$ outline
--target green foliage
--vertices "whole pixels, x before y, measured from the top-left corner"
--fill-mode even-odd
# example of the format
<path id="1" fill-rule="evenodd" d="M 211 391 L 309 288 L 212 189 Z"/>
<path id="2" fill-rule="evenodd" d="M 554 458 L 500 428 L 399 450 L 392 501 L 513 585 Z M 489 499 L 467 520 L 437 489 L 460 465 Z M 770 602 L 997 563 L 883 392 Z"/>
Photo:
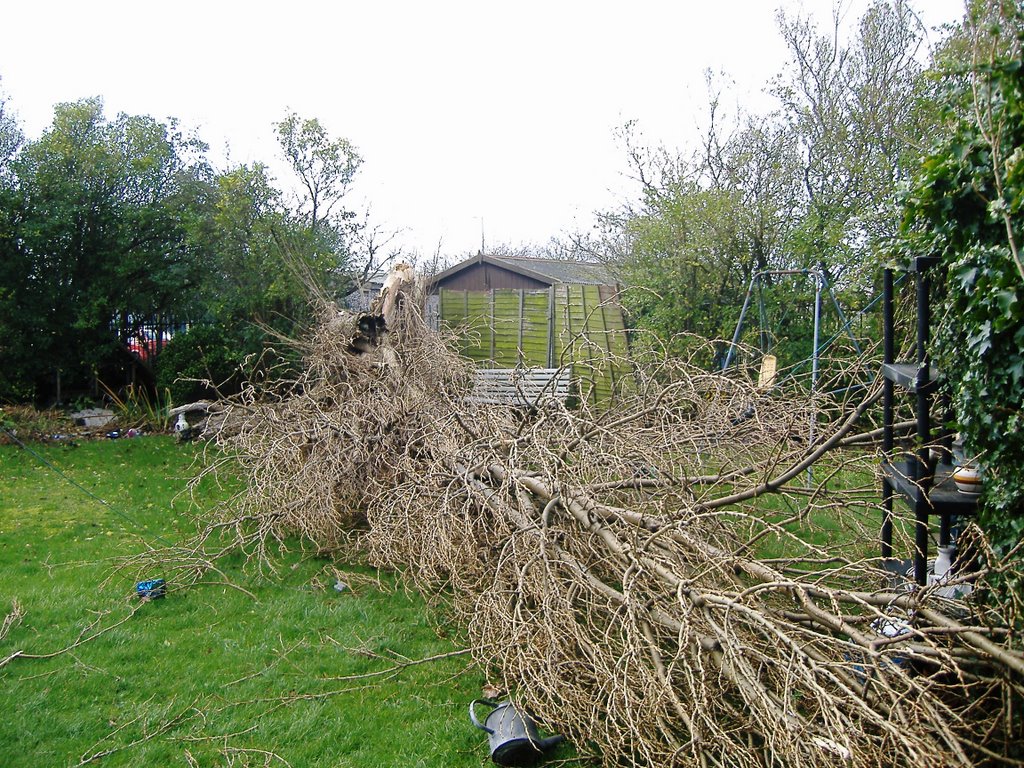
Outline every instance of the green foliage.
<path id="1" fill-rule="evenodd" d="M 264 371 L 295 362 L 268 349 L 279 338 L 298 338 L 312 318 L 309 291 L 320 291 L 333 298 L 342 294 L 350 282 L 347 275 L 348 251 L 346 223 L 352 216 L 342 208 L 343 198 L 362 160 L 347 139 L 331 140 L 317 120 L 300 120 L 293 114 L 277 125 L 282 150 L 299 179 L 304 195 L 291 209 L 260 163 L 234 167 L 216 176 L 205 202 L 191 222 L 190 239 L 195 248 L 208 252 L 206 267 L 194 291 L 202 310 L 204 322 L 175 337 L 157 362 L 158 386 L 169 388 L 176 403 L 237 393 L 247 372 L 242 370 L 246 360 L 258 360 Z"/>
<path id="2" fill-rule="evenodd" d="M 31 367 L 31 345 L 25 343 L 27 329 L 24 317 L 13 309 L 16 305 L 16 276 L 23 267 L 17 235 L 22 216 L 22 197 L 17 185 L 12 166 L 23 137 L 16 123 L 8 113 L 4 96 L 0 93 L 0 357 L 4 362 L 0 369 L 0 401 L 19 401 L 32 395 L 32 388 L 26 373 Z"/>
<path id="3" fill-rule="evenodd" d="M 175 122 L 122 114 L 109 121 L 98 97 L 56 106 L 52 125 L 36 140 L 25 143 L 0 94 L 0 356 L 0 399 L 50 399 L 59 376 L 64 394 L 88 390 L 97 372 L 107 382 L 131 362 L 122 343 L 160 316 L 183 322 L 212 321 L 221 325 L 223 349 L 184 361 L 182 370 L 170 372 L 171 360 L 163 364 L 165 381 L 211 369 L 214 380 L 250 352 L 261 352 L 273 336 L 297 337 L 310 318 L 308 294 L 311 287 L 335 298 L 349 286 L 349 240 L 358 228 L 342 203 L 362 160 L 346 139 L 331 139 L 317 120 L 301 120 L 292 114 L 276 125 L 283 152 L 302 189 L 295 202 L 286 202 L 260 163 L 214 173 L 204 158 L 206 146 L 180 133 Z"/>
<path id="4" fill-rule="evenodd" d="M 352 214 L 340 207 L 362 161 L 355 147 L 345 138 L 331 139 L 326 130 L 316 118 L 302 120 L 296 113 L 289 113 L 276 127 L 282 152 L 305 190 L 305 201 L 301 212 L 310 230 L 316 233 L 327 225 L 351 218 Z"/>
<path id="5" fill-rule="evenodd" d="M 157 388 L 168 391 L 172 402 L 181 404 L 238 393 L 244 381 L 246 360 L 251 356 L 258 356 L 262 350 L 263 334 L 251 326 L 233 329 L 222 324 L 196 324 L 173 337 L 156 361 Z"/>
<path id="6" fill-rule="evenodd" d="M 294 270 L 289 269 L 287 257 L 278 241 L 291 225 L 281 207 L 280 194 L 267 176 L 265 167 L 259 164 L 232 168 L 218 175 L 211 196 L 211 205 L 205 212 L 207 216 L 193 234 L 194 239 L 208 244 L 214 268 L 205 273 L 200 289 L 204 305 L 210 315 L 223 322 L 231 318 L 268 318 L 273 315 L 292 316 L 297 304 L 304 304 L 304 289 Z"/>
<path id="7" fill-rule="evenodd" d="M 769 240 L 758 210 L 739 189 L 702 189 L 694 184 L 673 186 L 648 193 L 644 215 L 635 217 L 627 224 L 633 249 L 621 267 L 626 284 L 634 287 L 622 295 L 634 327 L 650 330 L 663 340 L 670 340 L 675 352 L 710 351 L 705 340 L 715 340 L 714 355 L 704 360 L 704 365 L 721 365 L 736 326 L 753 274 L 773 269 L 798 268 L 796 264 L 787 264 Z M 778 356 L 782 367 L 795 365 L 812 357 L 814 286 L 810 279 L 796 275 L 765 275 L 748 310 L 741 342 Z M 837 325 L 833 312 L 826 318 Z"/>
<path id="8" fill-rule="evenodd" d="M 779 15 L 780 33 L 790 53 L 790 64 L 771 84 L 781 108 L 767 115 L 723 115 L 721 97 L 711 94 L 708 126 L 699 152 L 690 158 L 636 148 L 631 126 L 624 132 L 637 177 L 644 186 L 640 203 L 604 218 L 609 234 L 605 244 L 632 289 L 625 298 L 635 324 L 676 342 L 682 332 L 718 339 L 731 338 L 750 278 L 761 271 L 814 269 L 823 272 L 848 313 L 866 305 L 875 288 L 877 247 L 896 231 L 900 216 L 893 204 L 894 180 L 906 177 L 920 156 L 920 136 L 933 135 L 940 116 L 930 101 L 919 53 L 926 37 L 918 19 L 905 3 L 877 0 L 868 7 L 847 44 L 831 30 L 822 31 L 806 16 Z M 814 291 L 798 278 L 768 278 L 768 323 L 752 317 L 747 325 L 776 335 L 770 345 L 784 365 L 798 363 L 811 355 Z M 757 345 L 756 334 L 742 340 Z M 846 336 L 837 325 L 829 332 Z"/>
<path id="9" fill-rule="evenodd" d="M 26 392 L 45 393 L 43 382 L 60 370 L 67 388 L 87 387 L 93 371 L 116 358 L 120 347 L 112 322 L 115 317 L 141 319 L 172 311 L 188 312 L 188 288 L 196 281 L 200 263 L 185 234 L 190 215 L 207 182 L 208 168 L 193 156 L 204 148 L 178 133 L 173 122 L 164 124 L 147 117 L 121 115 L 108 122 L 99 98 L 56 106 L 53 124 L 40 139 L 27 143 L 10 164 L 15 181 L 3 192 L 0 241 L 5 267 L 0 295 L 0 325 L 12 361 L 5 373 L 8 397 Z"/>
<path id="10" fill-rule="evenodd" d="M 172 406 L 170 391 L 166 388 L 151 396 L 146 388 L 133 384 L 120 391 L 116 391 L 101 382 L 101 386 L 115 414 L 116 422 L 123 428 L 139 428 L 158 433 L 168 431 L 171 425 L 168 412 Z"/>
<path id="11" fill-rule="evenodd" d="M 893 235 L 899 226 L 899 213 L 892 204 L 894 181 L 907 177 L 921 155 L 920 136 L 934 135 L 938 115 L 927 94 L 927 81 L 919 54 L 927 34 L 909 3 L 874 0 L 860 18 L 850 42 L 844 45 L 831 28 L 821 31 L 805 17 L 790 17 L 780 11 L 780 31 L 791 53 L 790 65 L 774 87 L 800 150 L 803 184 L 800 218 L 789 246 L 802 266 L 823 265 L 838 286 L 870 287 L 874 273 L 874 256 L 879 245 Z"/>
<path id="12" fill-rule="evenodd" d="M 16 154 L 24 139 L 22 132 L 14 119 L 9 112 L 5 95 L 0 91 L 0 188 L 11 181 L 11 165 Z"/>
<path id="13" fill-rule="evenodd" d="M 703 191 L 695 185 L 678 184 L 648 193 L 643 215 L 633 218 L 627 225 L 632 244 L 631 253 L 622 266 L 626 285 L 643 287 L 624 293 L 624 302 L 635 327 L 651 330 L 664 339 L 675 337 L 685 347 L 685 337 L 678 334 L 694 334 L 707 339 L 729 338 L 754 266 L 745 227 L 749 219 L 737 195 L 726 191 Z"/>
<path id="14" fill-rule="evenodd" d="M 302 118 L 290 112 L 281 122 L 275 124 L 280 148 L 302 191 L 291 214 L 292 225 L 287 232 L 287 238 L 277 237 L 278 242 L 290 258 L 292 267 L 306 284 L 333 297 L 341 296 L 351 284 L 348 273 L 352 266 L 352 241 L 363 227 L 355 221 L 355 214 L 344 206 L 345 198 L 363 160 L 355 146 L 345 137 L 332 139 L 323 125 L 315 118 Z"/>
<path id="15" fill-rule="evenodd" d="M 951 385 L 957 421 L 969 451 L 979 454 L 986 471 L 981 521 L 999 551 L 1005 552 L 1024 539 L 1024 273 L 1018 248 L 1024 233 L 1020 218 L 1024 210 L 1024 72 L 1020 56 L 1024 27 L 1021 10 L 1012 4 L 991 3 L 974 8 L 977 14 L 964 29 L 976 63 L 966 72 L 962 67 L 947 73 L 943 98 L 953 129 L 951 137 L 935 148 L 905 196 L 906 220 L 897 255 L 940 255 L 946 268 L 943 305 L 936 342 L 936 357 Z"/>

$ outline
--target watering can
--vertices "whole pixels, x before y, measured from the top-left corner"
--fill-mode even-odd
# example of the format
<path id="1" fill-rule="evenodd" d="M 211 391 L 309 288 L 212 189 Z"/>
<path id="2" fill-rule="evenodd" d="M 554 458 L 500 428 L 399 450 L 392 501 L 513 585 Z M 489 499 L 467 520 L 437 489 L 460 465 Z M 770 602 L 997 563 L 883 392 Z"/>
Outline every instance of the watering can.
<path id="1" fill-rule="evenodd" d="M 507 766 L 522 766 L 532 764 L 543 754 L 563 741 L 564 737 L 560 735 L 543 738 L 539 737 L 535 723 L 527 714 L 519 710 L 509 701 L 496 703 L 483 699 L 476 699 L 470 705 L 470 719 L 475 726 L 487 733 L 492 760 L 498 765 Z M 474 708 L 478 704 L 489 706 L 492 710 L 481 723 L 477 717 Z"/>

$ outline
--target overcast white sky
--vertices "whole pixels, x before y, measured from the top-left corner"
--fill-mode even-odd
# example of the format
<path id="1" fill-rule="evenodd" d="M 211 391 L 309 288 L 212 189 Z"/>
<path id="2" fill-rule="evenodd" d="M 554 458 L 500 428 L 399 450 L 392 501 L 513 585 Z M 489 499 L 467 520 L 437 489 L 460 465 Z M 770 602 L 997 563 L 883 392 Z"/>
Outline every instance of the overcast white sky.
<path id="1" fill-rule="evenodd" d="M 238 2 L 223 0 L 36 0 L 4 4 L 0 37 L 0 87 L 30 138 L 37 138 L 51 121 L 53 104 L 101 95 L 110 118 L 120 112 L 177 118 L 210 144 L 215 163 L 263 161 L 277 168 L 273 124 L 290 111 L 319 119 L 333 136 L 350 138 L 364 158 L 356 193 L 371 204 L 373 220 L 401 232 L 402 242 L 424 254 L 461 255 L 479 249 L 482 225 L 487 244 L 541 243 L 569 229 L 589 227 L 592 211 L 609 206 L 632 190 L 624 176 L 625 154 L 614 132 L 628 120 L 637 121 L 647 143 L 689 148 L 706 110 L 705 69 L 724 72 L 735 82 L 730 100 L 767 106 L 764 89 L 786 60 L 774 17 L 779 5 L 830 22 L 833 0 L 744 0 L 690 1 L 519 0 L 512 2 L 425 0 Z M 911 0 L 928 27 L 959 19 L 963 0 Z M 848 20 L 857 19 L 868 0 L 843 0 Z"/>

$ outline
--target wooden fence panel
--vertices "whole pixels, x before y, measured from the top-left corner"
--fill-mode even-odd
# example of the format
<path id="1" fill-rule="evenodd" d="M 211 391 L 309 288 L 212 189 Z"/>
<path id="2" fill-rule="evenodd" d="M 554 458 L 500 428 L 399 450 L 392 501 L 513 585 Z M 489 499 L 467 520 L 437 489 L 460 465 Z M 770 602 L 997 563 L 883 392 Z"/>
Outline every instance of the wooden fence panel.
<path id="1" fill-rule="evenodd" d="M 542 290 L 512 289 L 477 291 L 441 289 L 439 301 L 439 318 L 459 336 L 461 354 L 490 368 L 555 368 L 569 364 L 578 394 L 593 404 L 604 405 L 613 402 L 628 376 L 626 335 L 621 311 L 612 288 L 565 284 Z"/>
<path id="2" fill-rule="evenodd" d="M 551 366 L 551 352 L 553 345 L 549 320 L 550 302 L 550 292 L 546 291 L 526 291 L 523 297 L 522 342 L 521 347 L 524 366 L 544 368 Z"/>

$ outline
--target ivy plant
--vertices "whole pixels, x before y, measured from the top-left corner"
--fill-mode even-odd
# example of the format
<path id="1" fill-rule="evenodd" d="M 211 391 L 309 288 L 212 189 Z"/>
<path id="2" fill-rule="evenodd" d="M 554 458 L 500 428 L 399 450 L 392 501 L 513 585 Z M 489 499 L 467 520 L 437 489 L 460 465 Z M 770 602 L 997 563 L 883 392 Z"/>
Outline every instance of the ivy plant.
<path id="1" fill-rule="evenodd" d="M 1011 4 L 975 5 L 976 15 L 966 23 L 958 43 L 972 52 L 970 66 L 947 69 L 939 89 L 950 131 L 925 160 L 903 199 L 905 218 L 897 249 L 901 256 L 940 255 L 944 273 L 934 355 L 951 386 L 955 415 L 968 451 L 977 455 L 986 475 L 979 519 L 998 555 L 1021 554 L 1024 531 L 1024 272 L 1019 248 L 1024 241 L 1024 74 L 1020 54 L 1024 31 L 1020 9 Z"/>

